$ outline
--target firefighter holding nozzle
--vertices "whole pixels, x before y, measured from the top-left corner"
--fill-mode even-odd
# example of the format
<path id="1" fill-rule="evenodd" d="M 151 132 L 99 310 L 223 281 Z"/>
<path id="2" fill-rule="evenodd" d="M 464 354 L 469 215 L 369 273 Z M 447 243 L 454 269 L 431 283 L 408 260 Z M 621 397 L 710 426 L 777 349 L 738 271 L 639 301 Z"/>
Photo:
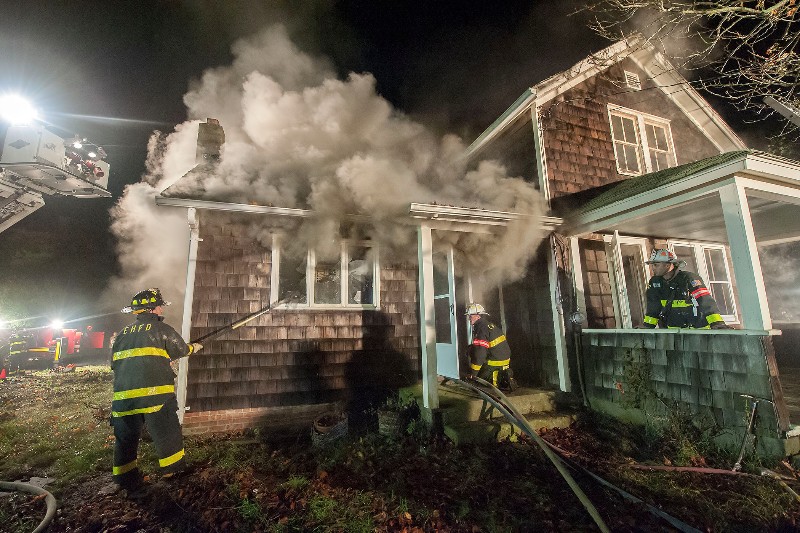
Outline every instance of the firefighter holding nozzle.
<path id="1" fill-rule="evenodd" d="M 130 306 L 122 310 L 136 315 L 136 320 L 118 332 L 112 346 L 112 369 L 114 373 L 114 390 L 111 422 L 116 440 L 113 461 L 113 480 L 120 488 L 134 491 L 142 485 L 142 477 L 138 467 L 137 450 L 143 426 L 146 426 L 156 448 L 161 473 L 167 478 L 185 468 L 183 438 L 178 417 L 173 372 L 170 365 L 171 361 L 196 353 L 203 346 L 197 343 L 187 344 L 173 328 L 163 322 L 163 307 L 171 304 L 164 300 L 158 288 L 143 290 L 132 297 Z"/>
<path id="2" fill-rule="evenodd" d="M 650 328 L 733 329 L 725 323 L 719 312 L 716 302 L 698 274 L 679 269 L 686 264 L 678 259 L 676 254 L 666 249 L 654 249 L 646 263 L 650 265 L 654 275 L 649 281 L 646 293 L 646 311 L 643 328 Z"/>
<path id="3" fill-rule="evenodd" d="M 505 335 L 501 328 L 488 320 L 488 314 L 482 304 L 472 303 L 466 307 L 466 313 L 472 325 L 472 341 L 469 348 L 470 366 L 473 373 L 478 377 L 505 391 L 513 392 L 517 387 L 510 365 L 511 351 Z"/>

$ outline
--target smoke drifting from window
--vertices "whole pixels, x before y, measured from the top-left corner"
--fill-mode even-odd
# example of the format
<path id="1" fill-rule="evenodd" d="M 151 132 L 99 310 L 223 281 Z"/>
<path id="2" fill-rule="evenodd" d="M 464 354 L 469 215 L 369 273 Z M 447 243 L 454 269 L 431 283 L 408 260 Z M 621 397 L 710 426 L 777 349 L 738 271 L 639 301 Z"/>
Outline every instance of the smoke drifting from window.
<path id="1" fill-rule="evenodd" d="M 464 159 L 465 143 L 453 134 L 439 138 L 397 110 L 376 92 L 376 81 L 370 73 L 351 73 L 344 79 L 337 79 L 328 60 L 305 54 L 293 44 L 282 26 L 273 26 L 232 46 L 235 59 L 231 65 L 207 70 L 184 97 L 190 119 L 165 138 L 155 137 L 151 143 L 148 174 L 141 183 L 129 187 L 114 210 L 114 231 L 119 239 L 123 275 L 113 286 L 124 294 L 157 284 L 175 301 L 183 289 L 188 232 L 184 214 L 154 206 L 153 196 L 169 187 L 169 195 L 228 202 L 309 209 L 317 216 L 304 220 L 292 238 L 312 247 L 325 248 L 353 225 L 349 215 L 367 215 L 371 222 L 355 230 L 379 243 L 382 259 L 416 261 L 416 236 L 414 227 L 401 222 L 408 219 L 409 203 L 419 202 L 517 212 L 535 216 L 545 212 L 539 192 L 520 178 L 507 176 L 504 166 L 490 160 L 471 164 Z M 455 245 L 460 263 L 475 271 L 487 271 L 492 282 L 511 281 L 523 275 L 525 263 L 542 237 L 535 218 L 512 226 L 501 238 L 485 234 L 438 233 Z M 220 162 L 208 171 L 185 174 L 194 166 L 197 122 L 209 117 L 218 119 L 226 132 Z M 265 246 L 270 246 L 269 228 L 256 226 L 260 221 L 253 216 L 254 230 Z"/>

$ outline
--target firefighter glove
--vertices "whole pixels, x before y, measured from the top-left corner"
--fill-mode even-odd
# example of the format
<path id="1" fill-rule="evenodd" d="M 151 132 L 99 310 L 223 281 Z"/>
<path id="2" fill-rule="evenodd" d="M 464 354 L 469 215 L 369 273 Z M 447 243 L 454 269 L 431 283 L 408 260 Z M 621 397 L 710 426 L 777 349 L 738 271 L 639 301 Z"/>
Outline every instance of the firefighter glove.
<path id="1" fill-rule="evenodd" d="M 192 348 L 192 353 L 195 353 L 200 351 L 203 347 L 203 345 L 195 342 L 191 344 Z"/>

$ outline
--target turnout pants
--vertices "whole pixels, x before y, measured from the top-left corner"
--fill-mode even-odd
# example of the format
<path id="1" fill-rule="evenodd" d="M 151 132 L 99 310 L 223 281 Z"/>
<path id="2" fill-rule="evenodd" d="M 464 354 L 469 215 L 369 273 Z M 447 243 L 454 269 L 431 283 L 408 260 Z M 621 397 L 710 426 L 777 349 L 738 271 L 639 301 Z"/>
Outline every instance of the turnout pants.
<path id="1" fill-rule="evenodd" d="M 509 364 L 498 364 L 498 361 L 487 360 L 480 368 L 476 376 L 488 382 L 498 389 L 512 389 L 512 384 L 513 374 Z"/>
<path id="2" fill-rule="evenodd" d="M 144 424 L 147 428 L 153 441 L 159 461 L 160 470 L 162 474 L 177 472 L 185 468 L 184 451 L 182 433 L 177 414 L 177 400 L 173 397 L 154 413 L 134 414 L 118 417 L 112 417 L 111 422 L 116 440 L 115 444 L 113 466 L 113 480 L 122 487 L 134 486 L 140 482 L 141 476 L 138 466 L 138 446 Z"/>

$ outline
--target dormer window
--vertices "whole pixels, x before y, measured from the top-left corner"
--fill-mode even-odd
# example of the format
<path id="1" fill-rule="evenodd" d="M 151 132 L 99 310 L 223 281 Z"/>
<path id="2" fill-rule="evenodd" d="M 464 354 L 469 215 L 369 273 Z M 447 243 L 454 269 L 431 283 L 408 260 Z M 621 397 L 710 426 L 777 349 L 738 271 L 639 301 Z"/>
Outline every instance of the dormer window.
<path id="1" fill-rule="evenodd" d="M 628 88 L 636 90 L 641 90 L 642 86 L 638 74 L 628 71 L 624 71 L 625 80 L 625 84 Z"/>
<path id="2" fill-rule="evenodd" d="M 609 105 L 609 116 L 615 156 L 617 164 L 617 169 L 620 174 L 637 175 L 658 171 L 675 166 L 676 162 L 669 121 L 668 120 L 617 106 Z"/>

